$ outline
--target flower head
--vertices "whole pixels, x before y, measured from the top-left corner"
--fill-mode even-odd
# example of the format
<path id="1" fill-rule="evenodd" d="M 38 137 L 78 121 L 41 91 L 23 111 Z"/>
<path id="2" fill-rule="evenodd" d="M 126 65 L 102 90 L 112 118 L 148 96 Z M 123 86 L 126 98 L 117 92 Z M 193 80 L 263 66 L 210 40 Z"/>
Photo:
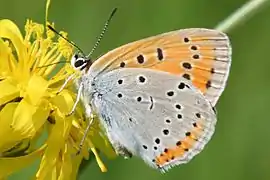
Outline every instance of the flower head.
<path id="1" fill-rule="evenodd" d="M 27 19 L 25 27 L 25 35 L 23 36 L 17 26 L 11 21 L 3 18 L 0 22 L 0 124 L 1 128 L 0 135 L 0 179 L 30 164 L 37 158 L 41 158 L 40 166 L 36 176 L 37 179 L 51 179 L 55 177 L 66 179 L 76 179 L 76 175 L 80 164 L 83 158 L 88 158 L 88 149 L 92 150 L 102 170 L 106 170 L 98 156 L 95 147 L 105 151 L 108 156 L 114 156 L 112 149 L 102 134 L 97 123 L 94 123 L 86 139 L 86 142 L 80 155 L 76 156 L 76 153 L 88 122 L 84 116 L 82 106 L 76 107 L 76 112 L 70 116 L 66 116 L 70 111 L 74 103 L 75 95 L 72 86 L 69 86 L 59 93 L 57 93 L 66 78 L 72 73 L 74 73 L 68 63 L 59 68 L 59 62 L 63 60 L 69 60 L 73 52 L 72 46 L 61 37 L 57 39 L 54 33 L 42 25 Z M 64 32 L 60 32 L 64 37 L 68 35 Z M 48 1 L 46 11 L 47 13 L 50 1 Z"/>

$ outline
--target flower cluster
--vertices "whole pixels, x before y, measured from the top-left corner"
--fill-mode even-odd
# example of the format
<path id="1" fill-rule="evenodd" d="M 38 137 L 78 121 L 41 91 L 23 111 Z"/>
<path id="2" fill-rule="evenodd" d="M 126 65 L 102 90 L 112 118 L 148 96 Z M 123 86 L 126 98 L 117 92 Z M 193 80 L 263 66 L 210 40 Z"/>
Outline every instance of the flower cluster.
<path id="1" fill-rule="evenodd" d="M 78 105 L 75 112 L 71 116 L 66 116 L 70 111 L 74 103 L 75 95 L 73 87 L 69 84 L 63 91 L 57 93 L 67 77 L 74 72 L 68 63 L 59 67 L 59 62 L 69 60 L 73 52 L 73 48 L 67 41 L 60 37 L 57 38 L 54 33 L 42 25 L 27 19 L 25 27 L 25 35 L 23 36 L 17 26 L 11 21 L 3 18 L 0 22 L 0 125 L 1 129 L 0 134 L 0 179 L 6 177 L 12 173 L 32 164 L 35 159 L 41 159 L 39 169 L 36 175 L 36 179 L 76 179 L 79 166 L 83 158 L 88 158 L 88 148 L 92 151 L 102 171 L 106 171 L 105 167 L 99 158 L 96 148 L 104 152 L 107 156 L 114 157 L 114 153 L 99 127 L 97 121 L 94 122 L 87 136 L 85 144 L 80 154 L 76 155 L 80 142 L 85 132 L 85 129 L 89 121 L 85 119 L 82 106 Z M 50 1 L 47 1 L 46 13 L 48 11 Z M 59 32 L 65 37 L 68 35 L 64 32 Z"/>

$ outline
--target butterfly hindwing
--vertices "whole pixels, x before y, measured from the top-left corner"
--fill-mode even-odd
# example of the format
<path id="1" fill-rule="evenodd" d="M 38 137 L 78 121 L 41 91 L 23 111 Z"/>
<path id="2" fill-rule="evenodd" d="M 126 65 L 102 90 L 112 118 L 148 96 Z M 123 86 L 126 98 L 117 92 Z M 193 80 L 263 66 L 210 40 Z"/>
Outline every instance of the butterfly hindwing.
<path id="1" fill-rule="evenodd" d="M 199 153 L 208 142 L 214 132 L 216 121 L 216 115 L 209 101 L 193 86 L 191 82 L 182 77 L 165 72 L 142 68 L 126 68 L 113 70 L 109 72 L 101 74 L 94 79 L 92 84 L 94 91 L 92 102 L 91 102 L 105 129 L 112 144 L 118 144 L 127 149 L 131 153 L 140 157 L 148 164 L 153 167 L 164 171 L 175 165 L 186 163 Z"/>
<path id="2" fill-rule="evenodd" d="M 143 39 L 120 47 L 115 49 L 100 57 L 90 68 L 91 74 L 96 75 L 104 72 L 108 72 L 114 69 L 125 68 L 148 68 L 160 71 L 164 71 L 181 76 L 191 81 L 195 87 L 199 89 L 214 106 L 225 87 L 231 63 L 231 48 L 229 40 L 225 34 L 215 30 L 195 28 L 174 31 Z"/>

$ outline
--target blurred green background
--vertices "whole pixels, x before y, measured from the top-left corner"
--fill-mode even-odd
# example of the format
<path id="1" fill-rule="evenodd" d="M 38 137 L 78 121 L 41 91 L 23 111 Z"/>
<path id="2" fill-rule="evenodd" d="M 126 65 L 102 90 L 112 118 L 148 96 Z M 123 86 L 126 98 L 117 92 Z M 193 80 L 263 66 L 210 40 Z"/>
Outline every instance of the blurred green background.
<path id="1" fill-rule="evenodd" d="M 89 179 L 100 180 L 107 179 L 130 180 L 137 179 L 160 180 L 184 179 L 193 180 L 266 180 L 270 179 L 270 103 L 270 57 L 269 53 L 270 49 L 270 6 L 268 6 L 228 33 L 232 41 L 233 53 L 232 67 L 227 87 L 217 106 L 218 112 L 218 121 L 215 135 L 203 152 L 194 158 L 190 163 L 174 168 L 166 174 L 162 174 L 150 168 L 137 158 L 126 160 L 119 158 L 115 160 L 110 160 L 103 156 L 109 171 L 105 174 L 100 171 L 95 161 L 91 161 L 82 171 L 78 179 L 83 180 Z M 169 31 L 183 28 L 198 27 L 214 28 L 217 24 L 246 2 L 246 0 L 153 0 L 79 0 L 75 1 L 67 0 L 52 0 L 49 17 L 51 21 L 56 22 L 56 29 L 67 31 L 70 39 L 78 44 L 84 51 L 89 52 L 101 30 L 105 21 L 113 8 L 118 6 L 119 10 L 113 20 L 105 37 L 95 53 L 96 57 L 120 45 L 146 37 Z M 39 22 L 44 22 L 45 0 L 26 0 L 22 1 L 14 0 L 0 0 L 0 18 L 8 18 L 15 21 L 22 29 L 27 17 Z M 21 175 L 14 175 L 9 179 L 28 179 L 33 170 L 27 170 Z"/>

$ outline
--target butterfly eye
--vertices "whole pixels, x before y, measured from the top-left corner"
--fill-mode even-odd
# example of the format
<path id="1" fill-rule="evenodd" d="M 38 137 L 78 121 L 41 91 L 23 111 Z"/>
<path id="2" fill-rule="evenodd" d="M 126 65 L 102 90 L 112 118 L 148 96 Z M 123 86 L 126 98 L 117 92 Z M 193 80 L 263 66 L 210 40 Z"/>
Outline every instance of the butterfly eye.
<path id="1" fill-rule="evenodd" d="M 81 58 L 79 58 L 75 61 L 74 66 L 75 68 L 79 68 L 83 66 L 86 62 L 85 59 Z"/>
<path id="2" fill-rule="evenodd" d="M 90 61 L 90 59 L 85 59 L 87 58 L 82 57 L 78 54 L 74 54 L 71 60 L 71 66 L 72 64 L 73 68 L 83 70 L 87 65 Z"/>

